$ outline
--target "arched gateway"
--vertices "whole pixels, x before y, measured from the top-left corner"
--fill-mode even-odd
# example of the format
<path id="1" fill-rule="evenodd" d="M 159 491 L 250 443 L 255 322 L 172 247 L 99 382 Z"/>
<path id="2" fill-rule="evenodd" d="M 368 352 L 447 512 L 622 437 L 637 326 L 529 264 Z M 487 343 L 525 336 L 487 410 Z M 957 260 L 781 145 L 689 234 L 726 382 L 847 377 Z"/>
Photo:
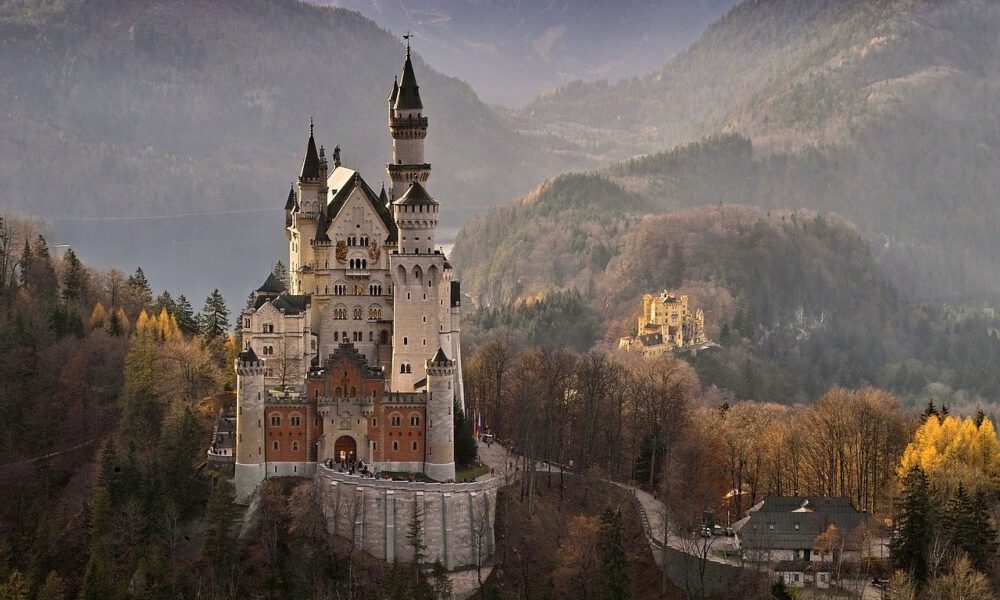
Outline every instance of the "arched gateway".
<path id="1" fill-rule="evenodd" d="M 334 448 L 334 452 L 333 459 L 339 462 L 344 461 L 350 462 L 357 459 L 357 449 L 355 440 L 351 437 L 346 435 L 338 438 L 335 443 Z"/>

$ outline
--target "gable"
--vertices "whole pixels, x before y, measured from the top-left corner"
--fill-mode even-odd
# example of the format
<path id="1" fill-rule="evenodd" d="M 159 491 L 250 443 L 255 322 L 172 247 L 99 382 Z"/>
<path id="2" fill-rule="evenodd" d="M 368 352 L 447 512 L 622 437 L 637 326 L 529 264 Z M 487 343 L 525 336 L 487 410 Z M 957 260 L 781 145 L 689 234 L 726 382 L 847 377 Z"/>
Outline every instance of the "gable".
<path id="1" fill-rule="evenodd" d="M 379 197 L 356 171 L 343 167 L 337 167 L 328 178 L 327 183 L 329 191 L 326 208 L 321 214 L 317 232 L 317 239 L 330 239 L 331 226 L 340 221 L 348 205 L 353 200 L 361 202 L 371 211 L 372 221 L 381 225 L 378 229 L 379 235 L 386 236 L 379 243 L 392 243 L 398 239 L 396 226 L 390 208 L 382 204 Z"/>

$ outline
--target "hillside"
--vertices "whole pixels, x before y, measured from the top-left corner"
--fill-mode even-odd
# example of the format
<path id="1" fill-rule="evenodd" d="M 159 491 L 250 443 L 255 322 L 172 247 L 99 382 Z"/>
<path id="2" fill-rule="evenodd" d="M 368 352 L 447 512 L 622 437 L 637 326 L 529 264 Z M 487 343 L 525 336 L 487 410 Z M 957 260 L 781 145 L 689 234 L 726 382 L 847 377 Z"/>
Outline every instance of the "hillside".
<path id="1" fill-rule="evenodd" d="M 513 2 L 497 0 L 313 0 L 355 10 L 397 33 L 413 31 L 424 55 L 431 64 L 470 83 L 485 101 L 512 107 L 525 105 L 541 92 L 550 91 L 573 80 L 614 80 L 643 75 L 658 68 L 672 55 L 688 46 L 709 24 L 734 5 L 738 0 L 663 0 L 561 0 L 545 2 Z"/>
<path id="2" fill-rule="evenodd" d="M 613 167 L 605 175 L 663 208 L 673 209 L 722 202 L 756 205 L 765 208 L 805 208 L 839 213 L 851 221 L 872 241 L 877 257 L 903 292 L 927 297 L 982 296 L 1000 292 L 1000 251 L 992 225 L 1000 216 L 994 194 L 1000 183 L 1000 119 L 992 108 L 1000 89 L 1000 5 L 974 0 L 927 2 L 828 0 L 808 3 L 771 0 L 743 3 L 711 27 L 700 40 L 653 75 L 612 85 L 574 84 L 532 103 L 521 116 L 540 132 L 556 133 L 590 150 L 594 156 L 616 157 L 645 152 L 662 152 Z M 714 139 L 690 149 L 661 150 L 726 132 L 737 133 L 746 143 Z"/>
<path id="3" fill-rule="evenodd" d="M 403 64 L 402 41 L 353 11 L 313 6 L 294 0 L 210 0 L 134 2 L 119 0 L 0 2 L 0 100 L 6 117 L 0 121 L 0 205 L 49 218 L 55 223 L 57 242 L 74 244 L 82 256 L 97 264 L 130 261 L 148 266 L 151 277 L 196 296 L 218 286 L 235 301 L 282 255 L 281 213 L 289 184 L 299 172 L 311 117 L 315 117 L 318 143 L 341 146 L 345 163 L 360 168 L 371 184 L 378 187 L 390 149 L 383 102 Z M 417 56 L 415 66 L 431 122 L 427 157 L 435 166 L 430 188 L 444 206 L 444 227 L 454 227 L 486 204 L 513 199 L 572 163 L 546 154 L 506 126 L 464 83 L 436 72 Z"/>

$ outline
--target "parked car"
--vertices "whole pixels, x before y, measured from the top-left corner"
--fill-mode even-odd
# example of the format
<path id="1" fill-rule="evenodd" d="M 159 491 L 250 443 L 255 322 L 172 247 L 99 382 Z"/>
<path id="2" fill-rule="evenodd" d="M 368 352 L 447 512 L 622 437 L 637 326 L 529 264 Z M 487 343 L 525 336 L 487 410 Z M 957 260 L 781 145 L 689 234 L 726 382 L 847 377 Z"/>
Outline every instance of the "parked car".
<path id="1" fill-rule="evenodd" d="M 708 538 L 712 537 L 712 530 L 711 528 L 706 526 L 702 526 L 699 531 L 699 534 L 701 537 Z"/>
<path id="2" fill-rule="evenodd" d="M 724 535 L 724 528 L 720 525 L 717 524 L 713 526 L 712 530 L 712 534 L 715 536 L 720 536 Z"/>

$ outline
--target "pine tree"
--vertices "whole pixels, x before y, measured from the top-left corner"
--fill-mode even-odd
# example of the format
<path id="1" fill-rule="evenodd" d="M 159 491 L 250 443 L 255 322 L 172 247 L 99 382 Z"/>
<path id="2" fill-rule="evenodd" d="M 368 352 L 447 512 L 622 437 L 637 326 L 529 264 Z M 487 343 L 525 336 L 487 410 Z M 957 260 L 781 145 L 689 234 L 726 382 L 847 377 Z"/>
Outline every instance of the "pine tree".
<path id="1" fill-rule="evenodd" d="M 928 401 L 927 406 L 921 415 L 921 420 L 925 421 L 931 416 L 940 417 L 940 413 L 936 407 L 932 399 Z"/>
<path id="2" fill-rule="evenodd" d="M 289 276 L 288 269 L 280 259 L 274 266 L 273 271 L 274 276 L 280 281 L 286 290 L 289 288 Z"/>
<path id="3" fill-rule="evenodd" d="M 945 510 L 945 527 L 954 546 L 966 553 L 975 568 L 981 571 L 987 571 L 991 559 L 997 552 L 997 534 L 991 524 L 987 502 L 983 494 L 971 494 L 960 483 L 954 494 L 949 500 Z"/>
<path id="4" fill-rule="evenodd" d="M 130 312 L 146 309 L 150 306 L 153 296 L 151 287 L 141 267 L 139 267 L 133 275 L 129 276 L 126 283 L 127 291 L 127 304 L 130 308 Z"/>
<path id="5" fill-rule="evenodd" d="M 200 327 L 192 306 L 184 295 L 180 295 L 177 300 L 176 305 L 176 317 L 181 331 L 187 335 L 194 335 L 200 331 Z"/>
<path id="6" fill-rule="evenodd" d="M 234 490 L 228 479 L 219 477 L 216 481 L 207 508 L 204 553 L 211 563 L 217 566 L 224 566 L 233 555 L 235 540 L 232 534 L 236 518 L 234 507 Z"/>
<path id="7" fill-rule="evenodd" d="M 977 409 L 974 418 L 974 423 L 978 429 L 982 424 L 986 417 L 986 416 L 982 409 Z"/>
<path id="8" fill-rule="evenodd" d="M 607 508 L 602 515 L 602 528 L 600 544 L 604 592 L 603 596 L 608 600 L 627 600 L 630 596 L 629 569 L 627 553 L 625 547 L 624 528 L 621 510 Z"/>
<path id="9" fill-rule="evenodd" d="M 217 288 L 208 296 L 200 318 L 201 332 L 206 339 L 211 340 L 216 338 L 225 334 L 228 328 L 229 311 L 221 294 Z"/>
<path id="10" fill-rule="evenodd" d="M 427 554 L 427 547 L 424 541 L 422 524 L 421 520 L 423 515 L 421 509 L 415 503 L 413 512 L 407 527 L 406 538 L 412 552 L 412 560 L 415 572 L 415 581 L 419 582 L 420 565 L 426 560 Z"/>
<path id="11" fill-rule="evenodd" d="M 107 331 L 109 335 L 116 337 L 122 336 L 125 332 L 125 328 L 120 318 L 118 311 L 112 311 L 107 323 Z"/>
<path id="12" fill-rule="evenodd" d="M 897 517 L 897 526 L 896 537 L 890 543 L 890 551 L 893 564 L 896 568 L 911 575 L 919 587 L 926 579 L 928 574 L 927 551 L 932 535 L 931 525 L 933 508 L 930 493 L 930 485 L 926 473 L 918 466 L 913 466 L 903 479 L 903 490 L 896 507 Z"/>
<path id="13" fill-rule="evenodd" d="M 81 262 L 71 248 L 66 251 L 63 260 L 62 294 L 63 300 L 78 300 L 82 295 L 86 285 L 86 271 Z"/>
<path id="14" fill-rule="evenodd" d="M 772 584 L 771 589 L 771 597 L 775 600 L 794 600 L 782 577 Z"/>
<path id="15" fill-rule="evenodd" d="M 411 586 L 409 580 L 405 573 L 403 568 L 398 561 L 394 560 L 388 576 L 388 580 L 386 585 L 389 598 L 393 600 L 411 600 L 412 596 Z"/>
<path id="16" fill-rule="evenodd" d="M 446 568 L 442 562 L 438 559 L 432 564 L 432 584 L 435 600 L 451 600 L 454 596 L 453 587 Z"/>
<path id="17" fill-rule="evenodd" d="M 177 305 L 168 290 L 164 290 L 156 299 L 153 306 L 154 313 L 159 313 L 165 309 L 169 314 L 176 314 Z"/>

